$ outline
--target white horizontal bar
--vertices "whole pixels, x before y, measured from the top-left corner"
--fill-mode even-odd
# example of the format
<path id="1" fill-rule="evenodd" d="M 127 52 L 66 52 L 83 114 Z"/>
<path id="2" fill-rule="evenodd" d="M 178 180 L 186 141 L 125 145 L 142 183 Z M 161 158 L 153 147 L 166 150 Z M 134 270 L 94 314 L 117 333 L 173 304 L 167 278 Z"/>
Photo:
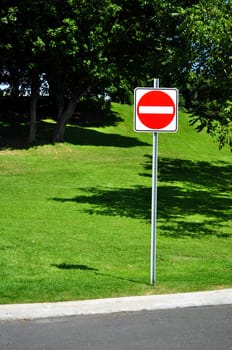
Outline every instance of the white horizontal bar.
<path id="1" fill-rule="evenodd" d="M 173 107 L 171 106 L 140 106 L 139 109 L 139 113 L 144 114 L 173 114 Z"/>

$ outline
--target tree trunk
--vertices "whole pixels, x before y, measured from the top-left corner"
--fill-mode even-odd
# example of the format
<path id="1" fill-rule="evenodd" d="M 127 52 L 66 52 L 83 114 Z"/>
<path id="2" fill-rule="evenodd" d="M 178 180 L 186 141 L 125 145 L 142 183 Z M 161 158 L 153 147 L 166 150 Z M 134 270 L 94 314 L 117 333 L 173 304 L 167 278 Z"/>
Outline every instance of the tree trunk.
<path id="1" fill-rule="evenodd" d="M 57 122 L 55 130 L 53 136 L 53 142 L 63 142 L 64 140 L 64 135 L 66 127 L 66 125 L 71 118 L 75 110 L 77 104 L 77 100 L 71 99 L 68 104 L 67 106 L 60 115 L 60 116 Z"/>
<path id="2" fill-rule="evenodd" d="M 66 108 L 64 108 L 62 113 L 60 113 L 60 108 L 59 111 L 59 118 L 58 118 L 56 127 L 53 136 L 53 140 L 52 138 L 53 143 L 59 142 L 63 142 L 64 140 L 64 135 L 66 127 L 66 125 L 71 118 L 76 108 L 78 102 L 80 98 L 81 97 L 87 94 L 89 90 L 88 88 L 81 93 L 79 88 L 75 88 L 73 91 L 72 96 L 68 103 Z"/>
<path id="3" fill-rule="evenodd" d="M 57 98 L 56 97 L 58 107 L 57 120 L 60 120 L 63 112 L 64 110 L 65 104 L 63 95 L 58 95 Z"/>
<path id="4" fill-rule="evenodd" d="M 35 143 L 36 139 L 36 132 L 37 114 L 37 107 L 38 97 L 36 94 L 35 96 L 31 96 L 30 107 L 30 128 L 28 140 L 28 143 L 31 144 Z"/>
<path id="5" fill-rule="evenodd" d="M 19 95 L 19 80 L 18 82 L 17 77 L 14 77 L 11 82 L 11 96 L 15 98 L 17 98 Z"/>
<path id="6" fill-rule="evenodd" d="M 39 92 L 40 82 L 37 70 L 35 70 L 32 74 L 31 87 L 31 91 L 30 110 L 30 128 L 28 140 L 28 143 L 31 144 L 35 143 L 36 139 L 36 133 L 37 113 L 37 104 L 39 96 Z"/>

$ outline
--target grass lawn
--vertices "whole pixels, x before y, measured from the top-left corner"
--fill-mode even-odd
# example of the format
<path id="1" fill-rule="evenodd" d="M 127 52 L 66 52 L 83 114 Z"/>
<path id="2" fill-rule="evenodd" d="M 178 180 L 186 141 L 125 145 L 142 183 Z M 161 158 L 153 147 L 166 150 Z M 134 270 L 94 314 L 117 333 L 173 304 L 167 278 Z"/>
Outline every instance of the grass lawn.
<path id="1" fill-rule="evenodd" d="M 232 158 L 228 149 L 219 150 L 210 137 L 204 133 L 199 134 L 188 126 L 188 115 L 181 111 L 179 117 L 179 131 L 175 134 L 159 134 L 158 216 L 157 231 L 157 284 L 150 287 L 150 226 L 152 133 L 134 133 L 133 128 L 133 107 L 113 103 L 112 107 L 121 119 L 116 126 L 94 128 L 68 127 L 64 144 L 38 146 L 27 149 L 1 149 L 0 154 L 0 297 L 0 303 L 6 303 L 56 301 L 179 292 L 225 288 L 232 286 L 232 208 L 231 178 Z"/>

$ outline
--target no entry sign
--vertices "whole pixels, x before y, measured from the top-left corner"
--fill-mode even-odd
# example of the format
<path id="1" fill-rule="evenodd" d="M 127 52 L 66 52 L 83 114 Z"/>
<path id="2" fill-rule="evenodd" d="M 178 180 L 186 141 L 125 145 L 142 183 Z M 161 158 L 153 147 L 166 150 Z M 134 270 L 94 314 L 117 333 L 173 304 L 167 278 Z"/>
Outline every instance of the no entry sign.
<path id="1" fill-rule="evenodd" d="M 134 113 L 135 117 L 135 130 L 138 131 L 170 132 L 177 132 L 177 105 L 178 93 L 177 89 L 172 89 L 164 88 L 166 89 L 150 88 L 136 88 L 134 93 L 135 99 L 135 109 Z"/>
<path id="2" fill-rule="evenodd" d="M 151 238 L 150 261 L 150 280 L 151 284 L 156 283 L 156 232 L 157 210 L 157 184 L 158 162 L 158 132 L 177 132 L 177 117 L 178 95 L 178 90 L 173 88 L 159 88 L 159 79 L 155 78 L 154 81 L 154 87 L 150 88 L 144 87 L 139 87 L 134 90 L 134 111 L 135 131 L 153 131 L 153 144 L 152 167 L 152 185 L 151 218 Z"/>

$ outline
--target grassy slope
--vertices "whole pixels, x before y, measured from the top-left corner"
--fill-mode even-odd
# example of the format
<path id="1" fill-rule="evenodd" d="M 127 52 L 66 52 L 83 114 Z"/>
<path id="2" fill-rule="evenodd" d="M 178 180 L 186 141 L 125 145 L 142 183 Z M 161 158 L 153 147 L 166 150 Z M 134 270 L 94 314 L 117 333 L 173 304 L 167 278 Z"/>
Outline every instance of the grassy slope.
<path id="1" fill-rule="evenodd" d="M 231 155 L 228 150 L 219 151 L 208 135 L 198 134 L 189 127 L 186 114 L 180 113 L 179 132 L 175 134 L 159 134 L 158 234 L 157 249 L 157 283 L 155 287 L 149 286 L 151 169 L 152 137 L 150 133 L 134 133 L 133 127 L 132 107 L 113 104 L 113 108 L 124 120 L 115 127 L 87 128 L 69 127 L 67 131 L 67 143 L 53 146 L 47 145 L 24 150 L 6 150 L 0 152 L 1 195 L 0 200 L 1 217 L 0 256 L 0 303 L 82 299 L 126 295 L 210 289 L 232 286 L 231 237 L 232 233 L 231 206 Z"/>

